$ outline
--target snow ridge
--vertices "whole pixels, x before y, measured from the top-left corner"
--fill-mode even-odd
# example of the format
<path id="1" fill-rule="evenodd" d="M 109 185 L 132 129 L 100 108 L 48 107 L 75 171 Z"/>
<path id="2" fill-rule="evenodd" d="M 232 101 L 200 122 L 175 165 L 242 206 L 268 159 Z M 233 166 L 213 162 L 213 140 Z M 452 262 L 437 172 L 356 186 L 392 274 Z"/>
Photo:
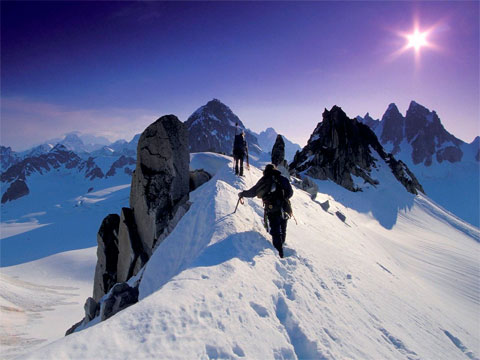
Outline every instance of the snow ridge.
<path id="1" fill-rule="evenodd" d="M 454 359 L 477 354 L 479 332 L 474 315 L 479 312 L 477 278 L 479 243 L 463 231 L 451 226 L 449 213 L 434 217 L 424 207 L 422 198 L 412 196 L 412 204 L 399 210 L 393 227 L 386 229 L 367 211 L 360 211 L 344 205 L 363 201 L 365 193 L 352 193 L 329 181 L 319 181 L 320 193 L 314 202 L 307 193 L 297 189 L 291 202 L 299 225 L 289 222 L 286 259 L 279 259 L 262 224 L 263 208 L 259 199 L 250 199 L 233 214 L 239 191 L 252 186 L 261 175 L 261 171 L 253 166 L 244 178 L 234 177 L 225 156 L 225 163 L 211 180 L 191 193 L 192 206 L 171 234 L 159 246 L 145 268 L 140 287 L 140 301 L 106 321 L 55 342 L 25 357 L 29 359 L 68 358 L 140 358 L 144 359 L 185 357 L 210 359 L 221 358 L 335 359 L 340 358 L 367 359 Z M 379 191 L 371 189 L 371 197 L 392 197 L 387 186 Z M 334 215 L 337 210 L 346 215 L 345 223 Z M 330 209 L 324 210 L 318 203 L 330 201 Z M 400 193 L 398 186 L 390 191 Z M 470 229 L 478 238 L 478 230 Z M 468 226 L 459 220 L 459 226 Z"/>

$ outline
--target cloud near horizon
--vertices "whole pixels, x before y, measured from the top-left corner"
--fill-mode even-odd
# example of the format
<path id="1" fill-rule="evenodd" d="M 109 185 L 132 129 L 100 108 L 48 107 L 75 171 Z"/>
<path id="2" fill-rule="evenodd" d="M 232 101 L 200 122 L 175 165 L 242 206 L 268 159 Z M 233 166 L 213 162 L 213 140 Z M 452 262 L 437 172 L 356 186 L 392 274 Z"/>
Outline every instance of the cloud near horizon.
<path id="1" fill-rule="evenodd" d="M 151 110 L 145 109 L 128 109 L 116 108 L 94 109 L 73 109 L 54 104 L 29 100 L 22 98 L 1 98 L 1 134 L 0 143 L 4 146 L 9 146 L 16 151 L 24 150 L 53 138 L 58 138 L 75 131 L 105 137 L 111 141 L 122 139 L 130 140 L 135 134 L 140 133 L 151 123 L 162 115 Z"/>

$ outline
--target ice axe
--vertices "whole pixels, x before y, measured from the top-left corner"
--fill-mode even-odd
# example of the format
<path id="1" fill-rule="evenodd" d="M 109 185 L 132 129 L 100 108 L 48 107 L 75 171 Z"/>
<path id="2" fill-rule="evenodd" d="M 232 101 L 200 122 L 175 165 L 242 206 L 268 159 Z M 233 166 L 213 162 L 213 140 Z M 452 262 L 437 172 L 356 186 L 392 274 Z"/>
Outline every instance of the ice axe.
<path id="1" fill-rule="evenodd" d="M 234 211 L 233 214 L 236 213 L 239 203 L 242 203 L 240 204 L 244 205 L 244 202 L 243 197 L 239 197 L 239 199 L 238 200 Z"/>

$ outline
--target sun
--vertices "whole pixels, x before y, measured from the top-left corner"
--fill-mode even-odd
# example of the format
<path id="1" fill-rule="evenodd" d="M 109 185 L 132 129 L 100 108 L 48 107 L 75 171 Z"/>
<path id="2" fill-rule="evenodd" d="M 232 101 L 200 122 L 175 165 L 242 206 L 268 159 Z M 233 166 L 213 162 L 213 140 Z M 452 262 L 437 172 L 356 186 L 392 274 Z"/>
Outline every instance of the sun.
<path id="1" fill-rule="evenodd" d="M 411 34 L 406 35 L 408 42 L 406 46 L 408 48 L 414 48 L 417 53 L 420 49 L 425 46 L 429 46 L 429 44 L 427 40 L 428 31 L 422 32 L 421 33 L 419 29 L 415 29 L 415 31 Z"/>
<path id="2" fill-rule="evenodd" d="M 414 55 L 415 61 L 418 65 L 421 56 L 420 54 L 424 49 L 435 50 L 440 50 L 439 46 L 432 42 L 430 38 L 440 23 L 438 23 L 428 28 L 422 28 L 417 20 L 416 20 L 412 29 L 410 32 L 394 31 L 399 38 L 403 38 L 404 40 L 402 47 L 397 50 L 390 55 L 387 60 L 392 61 L 398 57 L 409 51 L 412 51 Z"/>

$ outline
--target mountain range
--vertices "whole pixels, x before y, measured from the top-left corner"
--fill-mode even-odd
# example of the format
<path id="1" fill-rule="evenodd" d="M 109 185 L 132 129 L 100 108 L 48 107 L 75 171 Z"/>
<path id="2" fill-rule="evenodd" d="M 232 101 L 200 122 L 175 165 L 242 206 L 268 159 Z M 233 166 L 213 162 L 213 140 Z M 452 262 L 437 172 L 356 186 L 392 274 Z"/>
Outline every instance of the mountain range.
<path id="1" fill-rule="evenodd" d="M 404 116 L 400 112 L 395 104 L 390 104 L 381 120 L 375 120 L 367 114 L 363 117 L 358 116 L 357 120 L 369 126 L 375 133 L 383 146 L 409 167 L 419 180 L 428 196 L 439 204 L 456 215 L 476 226 L 480 224 L 479 200 L 480 196 L 479 168 L 480 152 L 480 139 L 478 135 L 473 142 L 469 144 L 455 137 L 444 128 L 438 114 L 412 100 Z"/>
<path id="2" fill-rule="evenodd" d="M 421 164 L 401 160 L 404 130 L 383 143 L 375 131 L 386 124 L 381 121 L 349 118 L 339 106 L 324 111 L 306 146 L 297 152 L 289 166 L 291 182 L 295 187 L 292 206 L 295 217 L 289 222 L 284 260 L 279 259 L 263 223 L 263 207 L 259 199 L 248 199 L 234 211 L 239 192 L 253 186 L 262 175 L 264 153 L 254 154 L 251 169 L 245 178 L 233 175 L 230 156 L 188 149 L 189 128 L 201 135 L 193 120 L 182 124 L 173 114 L 158 119 L 136 140 L 141 151 L 135 160 L 120 153 L 128 142 L 97 149 L 97 158 L 86 152 L 77 154 L 61 143 L 42 154 L 21 159 L 2 173 L 3 182 L 19 188 L 28 184 L 29 194 L 2 203 L 2 267 L 0 282 L 3 323 L 0 327 L 8 357 L 20 355 L 31 359 L 68 358 L 139 358 L 178 357 L 214 359 L 269 358 L 297 359 L 370 358 L 375 359 L 478 358 L 478 273 L 479 229 L 451 214 L 428 197 L 428 191 L 412 168 Z M 233 117 L 216 99 L 196 117 L 210 135 L 214 124 L 220 124 L 214 146 L 227 145 Z M 192 173 L 202 172 L 208 175 L 205 183 L 192 188 Z M 97 241 L 96 251 L 69 251 L 92 245 Z M 69 336 L 59 339 L 68 327 Z M 68 143 L 79 145 L 71 136 Z M 391 153 L 397 141 L 399 150 Z"/>

